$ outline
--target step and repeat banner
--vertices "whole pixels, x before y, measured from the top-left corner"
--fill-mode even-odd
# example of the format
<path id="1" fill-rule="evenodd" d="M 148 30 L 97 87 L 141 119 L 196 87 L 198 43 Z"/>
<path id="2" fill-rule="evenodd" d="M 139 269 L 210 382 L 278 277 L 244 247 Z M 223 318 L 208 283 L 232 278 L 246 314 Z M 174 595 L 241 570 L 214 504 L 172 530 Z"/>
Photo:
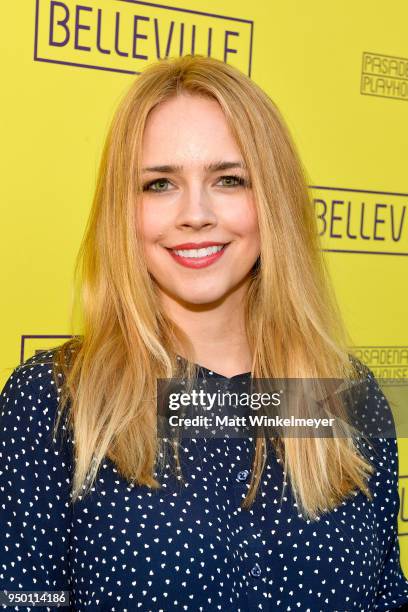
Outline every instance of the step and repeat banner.
<path id="1" fill-rule="evenodd" d="M 328 3 L 322 0 L 298 1 L 171 1 L 161 4 L 128 0 L 28 0 L 2 5 L 2 164 L 1 199 L 2 209 L 1 272 L 2 300 L 1 387 L 14 367 L 38 351 L 60 344 L 70 335 L 69 319 L 73 290 L 73 265 L 91 204 L 101 149 L 112 116 L 122 95 L 148 64 L 161 58 L 192 53 L 210 55 L 240 68 L 268 92 L 286 119 L 307 171 L 324 255 L 327 260 L 344 317 L 359 356 L 379 378 L 394 382 L 382 388 L 390 400 L 407 397 L 408 369 L 408 208 L 407 150 L 408 128 L 408 5 L 394 0 L 377 4 L 374 11 L 371 1 Z M 408 576 L 408 438 L 398 437 L 401 506 L 399 524 L 402 567 Z"/>

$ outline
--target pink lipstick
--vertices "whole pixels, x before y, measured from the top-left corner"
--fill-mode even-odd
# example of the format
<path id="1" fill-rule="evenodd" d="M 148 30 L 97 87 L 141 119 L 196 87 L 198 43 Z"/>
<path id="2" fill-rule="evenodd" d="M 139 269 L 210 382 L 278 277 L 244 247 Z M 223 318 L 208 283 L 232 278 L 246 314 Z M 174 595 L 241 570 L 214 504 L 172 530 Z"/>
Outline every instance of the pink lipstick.
<path id="1" fill-rule="evenodd" d="M 168 250 L 173 259 L 183 266 L 195 269 L 206 267 L 212 264 L 216 261 L 221 258 L 229 243 L 212 242 L 190 243 L 192 242 L 176 245 Z"/>

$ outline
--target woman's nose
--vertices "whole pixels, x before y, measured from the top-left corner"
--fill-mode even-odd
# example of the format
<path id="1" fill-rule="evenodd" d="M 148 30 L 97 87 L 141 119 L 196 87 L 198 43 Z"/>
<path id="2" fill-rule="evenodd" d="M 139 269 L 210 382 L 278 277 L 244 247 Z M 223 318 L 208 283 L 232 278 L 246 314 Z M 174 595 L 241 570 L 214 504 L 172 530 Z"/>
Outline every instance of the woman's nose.
<path id="1" fill-rule="evenodd" d="M 187 188 L 181 199 L 177 217 L 177 224 L 182 225 L 188 225 L 196 228 L 211 224 L 216 224 L 216 215 L 213 201 L 211 195 L 202 188 L 200 187 Z"/>

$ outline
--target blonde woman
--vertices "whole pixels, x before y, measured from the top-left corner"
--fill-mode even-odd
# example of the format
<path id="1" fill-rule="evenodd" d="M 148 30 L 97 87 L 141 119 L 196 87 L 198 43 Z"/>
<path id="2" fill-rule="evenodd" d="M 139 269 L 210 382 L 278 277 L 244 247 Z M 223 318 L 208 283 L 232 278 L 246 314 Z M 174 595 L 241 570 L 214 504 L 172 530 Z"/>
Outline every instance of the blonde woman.
<path id="1" fill-rule="evenodd" d="M 315 217 L 298 154 L 278 109 L 265 92 L 238 70 L 219 61 L 201 56 L 187 56 L 151 64 L 133 83 L 116 112 L 104 148 L 92 210 L 78 260 L 84 331 L 56 349 L 39 353 L 14 369 L 3 390 L 0 423 L 0 591 L 69 591 L 71 610 L 135 611 L 160 610 L 228 611 L 283 610 L 401 610 L 408 602 L 408 583 L 401 571 L 397 533 L 398 495 L 398 459 L 393 414 L 373 375 L 352 354 L 319 249 Z M 365 419 L 384 411 L 395 437 L 378 437 L 371 445 L 348 430 L 349 436 L 313 437 L 184 439 L 165 454 L 166 439 L 157 435 L 157 379 L 176 376 L 198 381 L 212 378 L 231 385 L 253 378 L 363 378 L 364 394 L 359 410 Z M 42 609 L 53 609 L 52 593 L 47 594 Z"/>

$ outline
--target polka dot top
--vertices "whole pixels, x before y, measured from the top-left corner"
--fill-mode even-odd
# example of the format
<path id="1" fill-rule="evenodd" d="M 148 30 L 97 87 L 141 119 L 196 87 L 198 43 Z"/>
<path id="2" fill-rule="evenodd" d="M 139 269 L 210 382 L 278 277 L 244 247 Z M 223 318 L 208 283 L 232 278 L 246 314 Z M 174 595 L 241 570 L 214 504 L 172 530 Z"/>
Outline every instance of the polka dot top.
<path id="1" fill-rule="evenodd" d="M 288 486 L 280 499 L 286 475 L 270 444 L 268 458 L 255 502 L 248 511 L 239 507 L 249 487 L 254 442 L 253 438 L 183 439 L 179 450 L 184 483 L 183 487 L 170 469 L 162 471 L 160 490 L 125 482 L 109 459 L 104 460 L 90 494 L 70 505 L 74 441 L 68 436 L 63 445 L 55 444 L 51 436 L 60 390 L 53 382 L 49 350 L 35 355 L 13 370 L 1 393 L 0 413 L 0 591 L 70 591 L 70 611 L 141 612 L 182 610 L 198 612 L 291 611 L 311 612 L 403 610 L 408 607 L 408 583 L 401 569 L 397 525 L 399 507 L 397 442 L 395 438 L 376 438 L 377 451 L 368 454 L 376 469 L 369 482 L 373 497 L 372 503 L 360 491 L 315 522 L 302 518 Z M 364 410 L 371 415 L 384 408 L 394 424 L 389 405 L 369 369 Z M 53 606 L 23 606 L 8 608 L 19 610 L 54 610 Z M 200 367 L 200 376 L 225 377 Z M 229 378 L 230 384 L 249 377 L 249 373 Z"/>

